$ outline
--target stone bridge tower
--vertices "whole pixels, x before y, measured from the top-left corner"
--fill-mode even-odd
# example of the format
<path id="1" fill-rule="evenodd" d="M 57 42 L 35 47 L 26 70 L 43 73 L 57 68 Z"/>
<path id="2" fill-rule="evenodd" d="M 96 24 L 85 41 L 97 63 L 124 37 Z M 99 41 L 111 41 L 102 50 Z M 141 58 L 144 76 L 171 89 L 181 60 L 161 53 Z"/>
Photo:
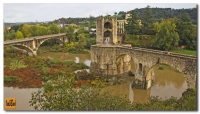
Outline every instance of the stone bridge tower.
<path id="1" fill-rule="evenodd" d="M 111 17 L 113 18 L 106 16 L 108 17 L 101 17 L 97 18 L 96 23 L 96 43 L 97 45 L 108 44 L 113 45 L 111 44 L 116 44 L 118 43 L 117 38 L 117 17 Z"/>
<path id="2" fill-rule="evenodd" d="M 96 75 L 107 76 L 115 76 L 125 72 L 127 72 L 130 70 L 128 62 L 129 62 L 130 57 L 123 56 L 123 59 L 118 59 L 116 55 L 116 48 L 123 45 L 117 35 L 117 31 L 119 28 L 117 25 L 117 17 L 111 17 L 107 16 L 105 17 L 98 17 L 96 21 L 96 45 L 91 46 L 91 63 L 90 72 L 96 74 Z M 119 62 L 123 62 L 122 64 L 118 64 Z"/>

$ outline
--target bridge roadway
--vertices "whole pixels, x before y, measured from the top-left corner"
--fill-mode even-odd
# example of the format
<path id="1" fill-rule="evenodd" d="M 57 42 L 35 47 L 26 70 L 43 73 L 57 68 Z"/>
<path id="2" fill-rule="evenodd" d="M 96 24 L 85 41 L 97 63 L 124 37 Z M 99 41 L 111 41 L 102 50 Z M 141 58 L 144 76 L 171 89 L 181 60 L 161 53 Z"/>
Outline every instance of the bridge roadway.
<path id="1" fill-rule="evenodd" d="M 4 41 L 4 46 L 11 45 L 20 49 L 22 49 L 26 50 L 29 55 L 37 55 L 37 51 L 41 44 L 47 40 L 52 39 L 54 39 L 62 45 L 64 41 L 65 42 L 68 42 L 68 40 L 66 36 L 66 33 L 61 33 L 59 34 L 54 34 L 42 36 L 31 37 L 27 38 L 21 39 L 12 40 Z"/>
<path id="2" fill-rule="evenodd" d="M 168 52 L 168 54 L 166 54 L 166 51 L 155 50 L 153 49 L 142 48 L 136 47 L 132 47 L 132 49 L 136 50 L 143 51 L 151 53 L 164 54 L 171 56 L 184 57 L 185 58 L 196 59 L 196 56 L 189 55 L 176 53 L 172 52 Z"/>
<path id="3" fill-rule="evenodd" d="M 9 40 L 4 41 L 4 45 L 6 45 L 16 43 L 22 42 L 31 41 L 35 39 L 38 39 L 36 40 L 40 39 L 44 39 L 54 37 L 66 36 L 66 33 L 58 33 L 60 34 L 55 34 L 40 36 L 30 37 L 21 39 Z"/>

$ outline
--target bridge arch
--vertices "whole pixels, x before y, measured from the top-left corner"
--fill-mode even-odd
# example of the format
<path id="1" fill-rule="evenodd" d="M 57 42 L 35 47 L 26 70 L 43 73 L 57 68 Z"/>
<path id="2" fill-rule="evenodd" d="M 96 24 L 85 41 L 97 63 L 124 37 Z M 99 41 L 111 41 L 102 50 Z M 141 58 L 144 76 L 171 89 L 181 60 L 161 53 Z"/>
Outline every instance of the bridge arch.
<path id="1" fill-rule="evenodd" d="M 10 46 L 12 45 L 21 49 L 23 49 L 27 51 L 30 55 L 37 55 L 37 51 L 38 49 L 41 45 L 43 43 L 47 40 L 52 39 L 56 39 L 62 46 L 63 42 L 68 42 L 68 40 L 66 36 L 66 33 L 59 33 L 61 34 L 56 34 L 41 36 L 33 37 L 22 39 L 13 40 L 9 41 L 4 41 L 4 46 L 10 45 Z"/>
<path id="2" fill-rule="evenodd" d="M 155 73 L 154 68 L 159 65 L 163 65 L 171 67 L 177 70 L 181 73 L 182 73 L 185 78 L 187 79 L 185 75 L 178 69 L 174 67 L 169 64 L 161 63 L 157 63 L 155 64 L 148 69 L 147 70 L 145 74 L 145 79 L 146 89 L 150 89 L 148 88 L 152 87 L 152 83 L 155 79 Z"/>
<path id="3" fill-rule="evenodd" d="M 117 74 L 121 74 L 131 72 L 131 73 L 135 71 L 135 64 L 131 56 L 127 54 L 123 54 L 121 55 L 116 58 L 116 62 Z"/>
<path id="4" fill-rule="evenodd" d="M 33 55 L 35 53 L 33 51 L 35 50 L 33 50 L 29 47 L 25 45 L 11 45 L 13 46 L 20 49 L 25 50 L 27 51 L 28 55 Z"/>
<path id="5" fill-rule="evenodd" d="M 48 38 L 50 39 L 45 39 L 39 42 L 36 46 L 36 50 L 40 49 L 38 48 L 46 41 L 51 40 L 53 39 Z M 53 38 L 61 45 L 63 45 L 63 41 L 59 38 Z"/>

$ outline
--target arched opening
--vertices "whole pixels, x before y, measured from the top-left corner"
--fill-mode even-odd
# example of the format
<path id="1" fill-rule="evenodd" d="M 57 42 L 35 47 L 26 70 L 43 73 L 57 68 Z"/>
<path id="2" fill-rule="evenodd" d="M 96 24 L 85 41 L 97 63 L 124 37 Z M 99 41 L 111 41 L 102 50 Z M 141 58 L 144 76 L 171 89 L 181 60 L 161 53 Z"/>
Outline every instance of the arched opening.
<path id="1" fill-rule="evenodd" d="M 129 75 L 134 75 L 135 70 L 135 66 L 134 62 L 131 57 L 132 56 L 126 55 L 122 55 L 118 57 L 116 61 L 117 73 L 118 74 L 129 73 Z"/>
<path id="2" fill-rule="evenodd" d="M 108 30 L 104 32 L 104 44 L 112 44 L 113 42 L 112 34 L 110 30 L 109 32 Z"/>
<path id="3" fill-rule="evenodd" d="M 22 51 L 25 50 L 26 51 L 28 55 L 33 56 L 34 54 L 33 55 L 33 50 L 26 46 L 20 45 L 12 45 L 17 49 Z"/>
<path id="4" fill-rule="evenodd" d="M 111 37 L 112 36 L 111 32 L 107 30 L 107 31 L 104 32 L 104 37 Z"/>
<path id="5" fill-rule="evenodd" d="M 139 73 L 142 73 L 142 65 L 143 64 L 139 63 Z"/>
<path id="6" fill-rule="evenodd" d="M 157 64 L 153 66 L 146 72 L 146 89 L 151 89 L 151 96 L 158 96 L 165 99 L 165 98 L 169 98 L 172 96 L 179 98 L 181 97 L 183 91 L 184 92 L 187 88 L 187 84 L 186 79 L 183 73 L 180 72 L 175 68 L 165 64 Z"/>
<path id="7" fill-rule="evenodd" d="M 112 24 L 110 22 L 106 22 L 104 25 L 104 28 L 107 29 L 112 29 Z"/>
<path id="8" fill-rule="evenodd" d="M 157 63 L 160 63 L 160 59 L 159 57 Z"/>
<path id="9" fill-rule="evenodd" d="M 63 45 L 63 41 L 62 41 L 59 39 L 45 39 L 47 40 L 43 40 L 43 41 L 38 43 L 37 47 L 36 47 L 38 51 L 38 55 L 39 53 L 43 53 L 43 51 L 48 50 L 54 52 L 58 52 L 62 50 L 61 46 Z"/>

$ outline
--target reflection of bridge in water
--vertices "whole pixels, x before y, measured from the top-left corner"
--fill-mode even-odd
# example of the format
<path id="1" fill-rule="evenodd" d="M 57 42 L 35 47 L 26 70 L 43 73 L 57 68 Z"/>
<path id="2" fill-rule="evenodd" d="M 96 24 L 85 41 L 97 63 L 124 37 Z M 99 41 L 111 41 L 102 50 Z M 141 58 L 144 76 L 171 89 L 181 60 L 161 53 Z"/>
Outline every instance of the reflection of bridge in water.
<path id="1" fill-rule="evenodd" d="M 37 51 L 41 44 L 47 40 L 52 39 L 56 39 L 56 41 L 58 41 L 62 46 L 63 42 L 67 42 L 68 40 L 66 36 L 66 33 L 59 33 L 61 34 L 56 34 L 41 36 L 32 37 L 28 38 L 13 40 L 4 41 L 4 46 L 8 46 L 11 45 L 16 47 L 22 49 L 26 50 L 30 55 L 37 55 Z"/>

